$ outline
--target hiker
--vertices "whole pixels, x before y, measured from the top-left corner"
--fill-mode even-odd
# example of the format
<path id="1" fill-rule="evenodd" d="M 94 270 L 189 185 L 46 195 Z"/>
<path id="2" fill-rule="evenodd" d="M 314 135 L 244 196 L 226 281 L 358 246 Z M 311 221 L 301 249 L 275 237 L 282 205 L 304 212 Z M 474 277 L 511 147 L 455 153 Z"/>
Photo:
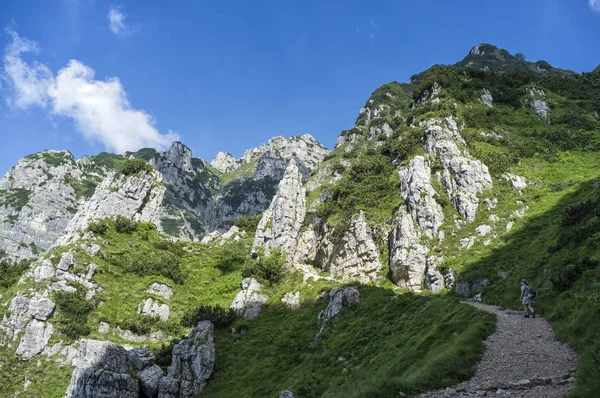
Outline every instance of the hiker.
<path id="1" fill-rule="evenodd" d="M 532 307 L 533 300 L 532 295 L 532 289 L 526 279 L 520 279 L 521 287 L 521 298 L 525 313 L 524 317 L 529 318 L 528 308 L 531 313 L 533 318 L 535 318 L 535 313 Z"/>

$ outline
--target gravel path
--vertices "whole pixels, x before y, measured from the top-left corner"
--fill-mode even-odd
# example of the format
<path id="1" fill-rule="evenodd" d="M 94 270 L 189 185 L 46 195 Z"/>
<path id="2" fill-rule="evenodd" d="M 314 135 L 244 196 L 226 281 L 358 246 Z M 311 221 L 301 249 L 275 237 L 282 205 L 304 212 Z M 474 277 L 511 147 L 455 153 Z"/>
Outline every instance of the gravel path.
<path id="1" fill-rule="evenodd" d="M 564 397 L 573 385 L 577 357 L 575 352 L 567 346 L 557 341 L 550 325 L 544 318 L 523 318 L 524 313 L 479 303 L 468 303 L 479 309 L 494 313 L 497 318 L 496 331 L 485 340 L 486 351 L 482 359 L 477 365 L 474 377 L 451 388 L 420 394 L 421 398 L 446 397 L 467 397 L 480 396 L 543 398 Z"/>

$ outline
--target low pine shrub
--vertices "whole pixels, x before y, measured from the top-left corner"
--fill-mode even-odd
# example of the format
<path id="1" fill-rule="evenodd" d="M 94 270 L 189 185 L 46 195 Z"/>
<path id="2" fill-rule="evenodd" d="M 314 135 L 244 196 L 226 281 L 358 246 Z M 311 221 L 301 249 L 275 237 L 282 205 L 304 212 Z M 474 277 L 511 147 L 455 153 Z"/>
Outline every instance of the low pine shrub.
<path id="1" fill-rule="evenodd" d="M 69 292 L 59 291 L 54 294 L 54 300 L 56 304 L 58 327 L 61 332 L 70 338 L 74 340 L 90 334 L 91 330 L 87 324 L 89 316 L 92 311 L 95 307 L 94 303 L 85 299 L 84 289 L 79 286 L 75 292 Z"/>
<path id="2" fill-rule="evenodd" d="M 120 170 L 121 174 L 126 176 L 137 175 L 141 174 L 143 172 L 148 172 L 152 171 L 152 166 L 146 161 L 143 159 L 138 158 L 134 159 L 126 159 L 123 163 Z"/>
<path id="3" fill-rule="evenodd" d="M 217 258 L 216 266 L 222 273 L 229 273 L 241 268 L 242 268 L 247 260 L 249 251 L 247 246 L 242 241 L 233 241 L 223 246 Z"/>
<path id="4" fill-rule="evenodd" d="M 254 277 L 263 281 L 271 285 L 279 284 L 283 279 L 284 275 L 284 265 L 286 261 L 286 256 L 280 249 L 274 248 L 269 255 L 265 255 L 264 250 L 260 247 L 255 254 L 254 258 L 248 259 L 242 272 L 243 277 Z"/>
<path id="5" fill-rule="evenodd" d="M 108 231 L 110 225 L 108 220 L 106 219 L 101 219 L 91 222 L 88 226 L 88 231 L 98 235 L 102 235 Z"/>
<path id="6" fill-rule="evenodd" d="M 223 328 L 228 326 L 235 320 L 236 316 L 235 312 L 232 308 L 226 309 L 218 305 L 214 306 L 206 305 L 202 305 L 197 308 L 189 310 L 185 313 L 181 320 L 181 326 L 194 327 L 201 321 L 210 321 L 218 328 Z"/>
<path id="7" fill-rule="evenodd" d="M 120 215 L 115 218 L 115 230 L 119 233 L 132 233 L 137 231 L 138 226 L 138 222 L 134 221 L 133 219 L 129 218 Z"/>

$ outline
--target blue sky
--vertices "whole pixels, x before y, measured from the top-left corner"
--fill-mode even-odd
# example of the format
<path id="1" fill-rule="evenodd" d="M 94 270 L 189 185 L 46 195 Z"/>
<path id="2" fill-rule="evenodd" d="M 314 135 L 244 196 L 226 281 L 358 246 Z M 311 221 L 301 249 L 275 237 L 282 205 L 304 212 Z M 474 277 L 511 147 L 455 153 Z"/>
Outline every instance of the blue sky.
<path id="1" fill-rule="evenodd" d="M 555 66 L 589 72 L 600 62 L 600 0 L 515 0 L 493 1 L 469 0 L 454 1 L 440 0 L 402 1 L 397 0 L 343 1 L 282 0 L 262 1 L 184 1 L 10 0 L 0 2 L 0 32 L 3 64 L 0 73 L 0 175 L 4 173 L 25 155 L 45 149 L 68 149 L 77 157 L 107 150 L 116 151 L 150 145 L 161 148 L 177 137 L 194 151 L 194 155 L 210 161 L 220 149 L 240 157 L 245 149 L 259 145 L 275 135 L 291 136 L 309 133 L 331 149 L 340 131 L 351 127 L 361 107 L 377 87 L 392 80 L 403 81 L 436 63 L 454 63 L 463 58 L 474 44 L 489 42 L 512 52 L 523 52 L 529 61 L 543 59 Z"/>

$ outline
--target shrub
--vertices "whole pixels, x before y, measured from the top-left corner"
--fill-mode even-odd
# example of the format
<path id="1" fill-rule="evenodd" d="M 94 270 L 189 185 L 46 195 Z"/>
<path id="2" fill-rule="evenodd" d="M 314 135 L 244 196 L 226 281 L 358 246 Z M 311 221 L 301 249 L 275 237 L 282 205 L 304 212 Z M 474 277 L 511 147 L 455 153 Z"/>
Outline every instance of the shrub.
<path id="1" fill-rule="evenodd" d="M 248 256 L 248 248 L 242 241 L 232 241 L 223 246 L 217 258 L 216 266 L 222 273 L 228 273 L 241 268 L 244 264 Z"/>
<path id="2" fill-rule="evenodd" d="M 54 300 L 56 304 L 57 316 L 60 332 L 75 340 L 80 337 L 88 335 L 91 331 L 87 324 L 89 315 L 95 306 L 92 302 L 86 300 L 83 288 L 78 287 L 76 291 L 72 293 L 59 291 L 54 294 Z"/>
<path id="3" fill-rule="evenodd" d="M 147 335 L 151 333 L 153 329 L 160 321 L 159 317 L 136 314 L 136 316 L 125 321 L 120 322 L 119 325 L 122 329 L 128 329 L 132 332 L 139 335 Z"/>
<path id="4" fill-rule="evenodd" d="M 164 276 L 173 280 L 175 283 L 180 284 L 184 282 L 185 276 L 181 268 L 180 262 L 176 256 L 169 252 L 161 252 L 159 253 L 142 254 L 138 253 L 133 257 L 127 257 L 127 259 L 123 264 L 126 271 L 134 273 L 140 276 L 155 275 Z"/>
<path id="5" fill-rule="evenodd" d="M 584 257 L 571 262 L 563 266 L 553 268 L 550 273 L 550 279 L 553 286 L 557 291 L 562 292 L 566 291 L 571 285 L 577 281 L 586 270 L 600 267 L 600 262 L 591 259 L 587 257 Z"/>
<path id="6" fill-rule="evenodd" d="M 245 277 L 254 277 L 263 281 L 271 285 L 277 284 L 282 281 L 284 274 L 284 265 L 286 261 L 286 257 L 280 249 L 276 248 L 271 249 L 270 255 L 265 255 L 264 250 L 260 247 L 256 253 L 255 258 L 248 259 L 241 274 Z"/>
<path id="7" fill-rule="evenodd" d="M 0 262 L 0 287 L 7 288 L 11 286 L 18 281 L 24 272 L 28 269 L 30 265 L 30 261 L 24 260 L 18 261 L 12 261 L 8 259 L 2 259 Z"/>
<path id="8" fill-rule="evenodd" d="M 115 228 L 118 233 L 131 233 L 136 232 L 138 227 L 138 223 L 132 219 L 125 217 L 119 214 L 115 219 Z"/>
<path id="9" fill-rule="evenodd" d="M 176 242 L 164 239 L 159 240 L 153 243 L 153 244 L 155 248 L 161 250 L 168 251 L 176 255 L 177 256 L 181 256 L 185 254 L 185 252 L 181 245 Z"/>
<path id="10" fill-rule="evenodd" d="M 230 308 L 226 309 L 218 305 L 214 306 L 206 305 L 202 305 L 195 309 L 190 309 L 184 314 L 181 320 L 181 326 L 194 327 L 201 321 L 207 320 L 212 322 L 216 328 L 223 328 L 229 326 L 235 319 L 236 315 L 234 310 Z"/>
<path id="11" fill-rule="evenodd" d="M 242 230 L 246 231 L 248 234 L 253 235 L 256 231 L 258 225 L 262 217 L 262 213 L 257 215 L 243 218 L 237 218 L 232 224 Z"/>
<path id="12" fill-rule="evenodd" d="M 137 158 L 133 159 L 126 159 L 123 163 L 120 170 L 121 174 L 126 175 L 124 176 L 138 175 L 144 172 L 148 172 L 152 171 L 152 166 L 148 162 L 143 159 Z"/>
<path id="13" fill-rule="evenodd" d="M 109 221 L 106 219 L 99 219 L 101 220 L 94 221 L 89 224 L 87 229 L 91 232 L 98 235 L 102 235 L 108 231 L 109 227 Z"/>

